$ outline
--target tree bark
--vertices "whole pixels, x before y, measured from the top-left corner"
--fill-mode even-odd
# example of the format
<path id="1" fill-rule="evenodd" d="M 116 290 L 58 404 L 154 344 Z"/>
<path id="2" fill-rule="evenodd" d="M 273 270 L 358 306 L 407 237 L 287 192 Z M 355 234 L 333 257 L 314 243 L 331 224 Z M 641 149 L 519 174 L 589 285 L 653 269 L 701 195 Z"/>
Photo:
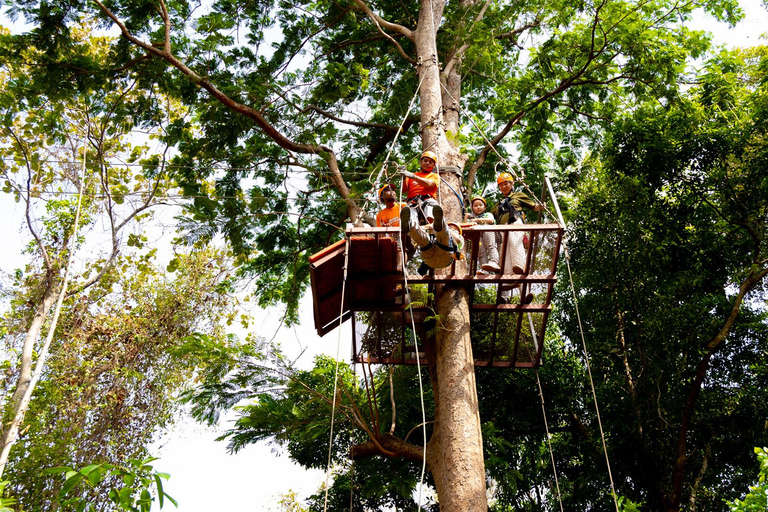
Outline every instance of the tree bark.
<path id="1" fill-rule="evenodd" d="M 29 401 L 27 397 L 31 394 L 30 390 L 33 374 L 33 355 L 36 342 L 39 338 L 43 325 L 58 295 L 57 289 L 49 282 L 42 299 L 36 309 L 23 343 L 20 369 L 16 388 L 11 398 L 10 405 L 13 420 L 2 428 L 0 439 L 0 480 L 4 472 L 10 451 L 16 439 L 25 412 Z"/>
<path id="2" fill-rule="evenodd" d="M 482 440 L 471 342 L 468 294 L 464 288 L 445 285 L 436 288 L 436 309 L 438 317 L 434 371 L 430 372 L 435 400 L 435 416 L 434 432 L 427 449 L 427 460 L 434 479 L 441 512 L 487 512 L 487 502 Z M 422 148 L 437 152 L 439 167 L 463 167 L 467 159 L 454 148 L 446 133 L 445 107 L 453 107 L 460 90 L 453 76 L 449 77 L 446 84 L 453 83 L 451 95 L 443 93 L 435 37 L 445 3 L 423 1 L 415 37 L 418 59 L 420 92 Z M 442 183 L 438 198 L 443 208 L 446 222 L 461 222 L 462 216 L 460 175 L 452 173 L 441 173 Z M 457 111 L 451 110 L 449 121 L 455 125 Z M 456 261 L 457 267 L 465 266 L 465 261 Z M 444 105 L 445 99 L 450 99 L 450 105 Z M 436 273 L 448 272 L 444 268 Z"/>

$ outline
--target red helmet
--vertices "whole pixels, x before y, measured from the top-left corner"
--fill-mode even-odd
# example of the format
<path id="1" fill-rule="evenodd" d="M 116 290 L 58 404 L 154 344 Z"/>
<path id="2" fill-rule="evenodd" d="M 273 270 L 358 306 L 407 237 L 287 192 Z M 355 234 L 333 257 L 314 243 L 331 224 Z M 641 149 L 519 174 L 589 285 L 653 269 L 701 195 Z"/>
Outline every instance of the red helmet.
<path id="1" fill-rule="evenodd" d="M 497 184 L 501 184 L 503 182 L 514 182 L 515 180 L 514 176 L 508 172 L 502 172 L 497 178 Z"/>

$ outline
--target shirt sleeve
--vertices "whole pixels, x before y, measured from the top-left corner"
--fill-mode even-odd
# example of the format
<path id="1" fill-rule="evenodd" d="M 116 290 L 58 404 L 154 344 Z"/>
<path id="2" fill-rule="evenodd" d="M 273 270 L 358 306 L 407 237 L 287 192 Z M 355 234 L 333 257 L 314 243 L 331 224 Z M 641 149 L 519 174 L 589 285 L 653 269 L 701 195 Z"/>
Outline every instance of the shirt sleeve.
<path id="1" fill-rule="evenodd" d="M 535 202 L 526 194 L 522 192 L 516 192 L 510 196 L 511 201 L 515 208 L 525 207 L 532 210 L 535 208 Z"/>
<path id="2" fill-rule="evenodd" d="M 431 182 L 432 182 L 432 186 L 428 187 L 427 187 L 432 193 L 436 192 L 438 188 L 440 183 L 440 179 L 438 174 L 433 172 L 426 175 L 426 176 L 423 177 Z"/>

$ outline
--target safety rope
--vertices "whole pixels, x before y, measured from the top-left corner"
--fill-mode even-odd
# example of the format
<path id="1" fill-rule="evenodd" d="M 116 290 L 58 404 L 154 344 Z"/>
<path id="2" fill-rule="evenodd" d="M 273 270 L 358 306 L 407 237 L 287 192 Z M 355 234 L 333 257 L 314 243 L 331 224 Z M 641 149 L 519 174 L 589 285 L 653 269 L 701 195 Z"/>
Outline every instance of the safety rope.
<path id="1" fill-rule="evenodd" d="M 441 86 L 454 102 L 459 110 L 465 117 L 469 119 L 472 124 L 478 131 L 489 146 L 514 177 L 516 182 L 521 183 L 524 189 L 528 191 L 529 195 L 537 204 L 541 204 L 545 211 L 554 217 L 554 214 L 547 205 L 539 201 L 528 185 L 525 181 L 525 175 L 520 165 L 508 160 L 498 152 L 494 144 L 488 138 L 485 132 L 461 106 L 459 102 L 455 99 L 445 85 L 441 81 Z M 521 171 L 522 178 L 513 167 L 518 167 Z"/>
<path id="2" fill-rule="evenodd" d="M 378 202 L 378 188 L 381 181 L 381 177 L 387 167 L 390 157 L 396 146 L 400 135 L 403 131 L 403 127 L 411 111 L 418 96 L 424 78 L 422 75 L 416 90 L 409 103 L 408 107 L 395 136 L 392 141 L 384 161 L 375 180 L 370 180 L 373 185 L 372 194 Z M 363 207 L 364 212 L 366 210 L 370 201 L 367 198 Z M 375 171 L 374 169 L 369 176 L 369 180 Z"/>
<path id="3" fill-rule="evenodd" d="M 550 457 L 555 481 L 558 500 L 561 512 L 563 512 L 563 507 L 557 472 L 551 440 L 551 435 L 549 430 L 542 385 L 539 376 L 538 368 L 535 370 L 538 388 L 542 411 L 542 415 L 544 423 Z M 531 313 L 526 313 L 532 338 L 534 342 L 534 348 L 538 353 L 540 348 L 539 343 Z"/>
<path id="4" fill-rule="evenodd" d="M 354 507 L 355 476 L 355 466 L 354 461 L 350 450 L 350 467 L 349 471 L 350 485 L 350 506 L 349 510 L 352 511 Z M 357 379 L 357 375 L 356 371 L 357 365 L 353 362 L 352 369 L 353 373 L 353 377 L 352 381 L 356 384 L 355 385 L 352 390 L 353 401 L 356 402 Z"/>
<path id="5" fill-rule="evenodd" d="M 509 170 L 514 176 L 516 181 L 525 179 L 519 177 L 513 166 L 521 167 L 517 164 L 512 164 L 497 151 L 495 146 L 488 138 L 484 131 L 475 121 L 472 116 L 467 113 L 462 107 L 458 100 L 453 96 L 444 83 L 441 82 L 441 86 L 444 90 L 451 98 L 459 110 L 471 123 L 478 131 L 487 144 L 499 158 L 503 162 L 506 164 Z"/>
<path id="6" fill-rule="evenodd" d="M 339 320 L 339 332 L 337 340 L 337 348 L 332 401 L 330 434 L 326 475 L 325 483 L 324 504 L 323 511 L 327 512 L 329 485 L 333 447 L 333 438 L 338 386 L 338 376 L 340 356 L 341 334 L 341 325 L 343 324 L 344 302 L 348 271 L 348 265 L 350 249 L 350 238 L 346 236 L 345 258 L 344 262 L 341 301 Z"/>
<path id="7" fill-rule="evenodd" d="M 404 283 L 404 300 L 408 300 L 408 308 L 411 319 L 411 332 L 416 358 L 417 369 L 422 420 L 423 444 L 422 457 L 422 466 L 418 488 L 418 510 L 422 510 L 422 496 L 426 467 L 427 427 L 424 399 L 424 395 L 419 348 L 416 331 L 412 300 L 411 300 L 406 263 L 405 244 L 401 242 L 399 245 L 402 264 Z M 402 227 L 398 230 L 402 232 Z"/>
<path id="8" fill-rule="evenodd" d="M 578 305 L 578 301 L 570 265 L 570 257 L 565 239 L 563 241 L 563 246 L 565 257 L 574 304 L 583 349 L 598 422 L 601 439 L 602 444 L 607 466 L 613 500 L 617 512 L 619 512 L 618 502 L 613 479 L 611 467 L 608 455 L 604 432 L 601 419 L 591 367 Z M 565 222 L 558 204 L 555 198 L 554 190 L 547 174 L 544 180 L 550 195 L 553 199 L 553 204 L 555 208 L 558 222 L 565 231 L 566 226 Z"/>
<path id="9" fill-rule="evenodd" d="M 540 380 L 538 369 L 536 369 L 536 376 L 542 411 L 546 434 L 550 457 L 553 469 L 554 479 L 555 479 L 556 489 L 560 510 L 563 512 L 563 506 L 556 466 L 551 440 L 551 435 L 549 431 L 542 386 Z"/>
<path id="10" fill-rule="evenodd" d="M 570 265 L 570 256 L 566 245 L 564 241 L 565 260 L 568 271 L 570 283 L 582 344 L 588 374 L 592 393 L 600 432 L 603 449 L 607 466 L 611 489 L 612 496 L 615 504 L 616 512 L 619 512 L 619 507 L 613 479 L 611 467 L 608 455 L 604 432 L 599 409 L 593 377 L 582 324 L 578 304 L 577 296 Z"/>

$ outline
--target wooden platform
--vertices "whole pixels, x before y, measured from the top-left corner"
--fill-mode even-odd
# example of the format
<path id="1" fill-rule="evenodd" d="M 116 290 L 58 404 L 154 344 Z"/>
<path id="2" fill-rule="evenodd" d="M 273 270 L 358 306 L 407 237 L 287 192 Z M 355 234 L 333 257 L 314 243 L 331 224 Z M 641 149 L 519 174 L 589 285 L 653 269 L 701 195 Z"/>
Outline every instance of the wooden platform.
<path id="1" fill-rule="evenodd" d="M 412 326 L 416 324 L 416 332 L 425 337 L 424 323 L 433 313 L 430 297 L 436 284 L 465 287 L 469 295 L 472 344 L 476 366 L 517 367 L 537 367 L 540 363 L 542 344 L 549 315 L 563 230 L 561 224 L 527 224 L 503 226 L 464 227 L 466 260 L 452 265 L 438 275 L 420 275 L 415 271 L 420 262 L 418 254 L 404 265 L 403 237 L 397 228 L 354 228 L 347 231 L 347 238 L 310 257 L 310 269 L 314 306 L 315 325 L 319 335 L 323 336 L 348 319 L 353 319 L 353 361 L 388 364 L 415 364 L 416 356 L 412 341 Z M 478 249 L 482 234 L 489 231 L 498 233 L 501 273 L 492 275 L 478 273 Z M 516 275 L 503 264 L 511 235 L 524 231 L 530 241 L 525 251 L 525 273 Z M 520 304 L 519 296 L 534 295 L 532 304 Z M 509 304 L 502 300 L 509 290 L 512 296 Z M 427 355 L 420 354 L 423 363 Z M 405 289 L 411 292 L 406 298 Z"/>

